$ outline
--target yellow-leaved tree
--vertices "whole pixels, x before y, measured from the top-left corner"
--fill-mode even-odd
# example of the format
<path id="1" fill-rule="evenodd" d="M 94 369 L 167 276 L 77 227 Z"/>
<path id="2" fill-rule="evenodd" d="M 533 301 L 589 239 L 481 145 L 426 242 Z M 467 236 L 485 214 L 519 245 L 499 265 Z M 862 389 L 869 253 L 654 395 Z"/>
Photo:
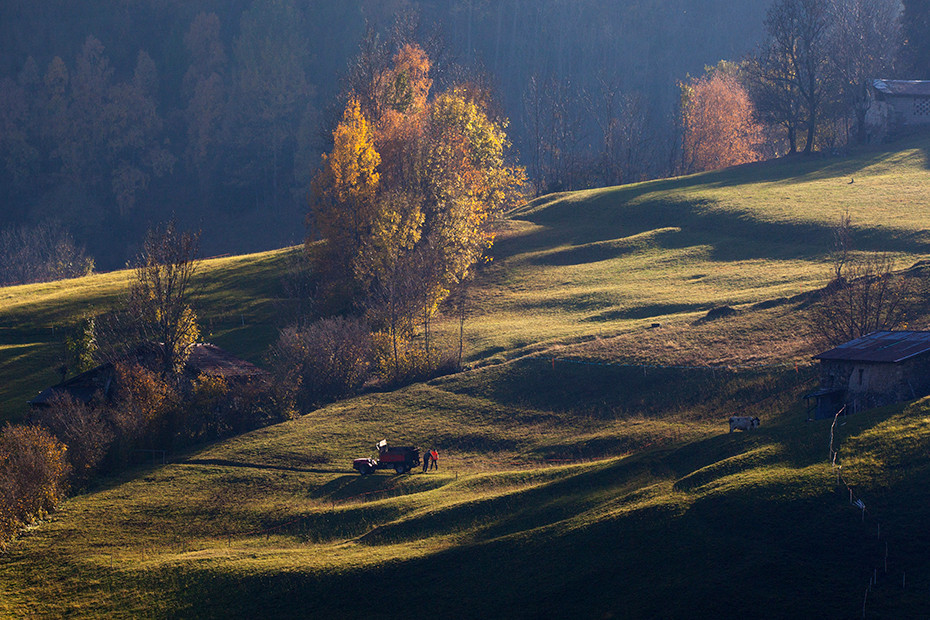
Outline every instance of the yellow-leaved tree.
<path id="1" fill-rule="evenodd" d="M 493 220 L 509 207 L 518 203 L 526 176 L 522 168 L 508 164 L 507 121 L 490 116 L 487 95 L 473 86 L 460 85 L 431 98 L 430 60 L 421 48 L 409 44 L 402 47 L 377 82 L 376 103 L 378 118 L 366 119 L 355 96 L 350 96 L 343 119 L 333 134 L 334 144 L 315 180 L 313 222 L 327 242 L 329 261 L 324 267 L 330 281 L 352 279 L 355 304 L 367 307 L 370 321 L 386 334 L 390 352 L 390 370 L 398 379 L 406 347 L 418 324 L 422 329 L 427 371 L 431 362 L 430 323 L 441 302 L 464 280 L 493 244 Z"/>
<path id="2" fill-rule="evenodd" d="M 380 175 L 378 169 L 382 159 L 375 147 L 368 120 L 364 116 L 357 99 L 353 97 L 348 102 L 341 121 L 333 133 L 334 145 L 331 153 L 323 155 L 323 167 L 313 181 L 314 200 L 312 218 L 320 235 L 327 240 L 327 271 L 337 280 L 353 276 L 354 261 L 371 234 L 376 210 L 376 198 Z"/>

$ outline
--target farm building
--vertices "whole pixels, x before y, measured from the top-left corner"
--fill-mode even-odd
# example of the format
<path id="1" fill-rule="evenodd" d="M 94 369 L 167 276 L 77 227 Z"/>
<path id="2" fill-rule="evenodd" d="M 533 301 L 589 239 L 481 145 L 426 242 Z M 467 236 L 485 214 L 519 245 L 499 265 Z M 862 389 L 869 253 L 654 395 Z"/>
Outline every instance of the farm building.
<path id="1" fill-rule="evenodd" d="M 813 358 L 820 360 L 820 388 L 805 398 L 815 400 L 814 410 L 816 418 L 831 418 L 845 406 L 845 414 L 918 398 L 930 394 L 930 331 L 877 331 L 838 346 Z"/>
<path id="2" fill-rule="evenodd" d="M 230 384 L 240 383 L 263 378 L 267 374 L 263 370 L 244 360 L 240 359 L 217 346 L 205 343 L 199 343 L 192 346 L 185 364 L 185 372 L 192 377 L 203 375 L 223 378 Z M 88 404 L 98 393 L 107 399 L 113 394 L 114 363 L 109 362 L 82 373 L 44 390 L 29 402 L 30 407 L 46 407 L 56 393 L 67 393 L 80 403 Z M 152 365 L 152 352 L 150 348 L 141 347 L 134 353 L 126 356 L 123 361 Z"/>
<path id="3" fill-rule="evenodd" d="M 868 90 L 869 101 L 865 116 L 865 126 L 869 142 L 881 142 L 888 138 L 899 134 L 908 129 L 920 127 L 930 127 L 930 81 L 874 79 Z"/>

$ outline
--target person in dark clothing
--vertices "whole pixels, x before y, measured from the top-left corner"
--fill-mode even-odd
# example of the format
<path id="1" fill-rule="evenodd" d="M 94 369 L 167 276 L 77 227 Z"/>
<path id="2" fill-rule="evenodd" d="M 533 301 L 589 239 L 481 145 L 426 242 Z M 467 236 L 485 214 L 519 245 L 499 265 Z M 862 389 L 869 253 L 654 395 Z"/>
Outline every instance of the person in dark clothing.
<path id="1" fill-rule="evenodd" d="M 430 470 L 434 469 L 438 469 L 438 450 L 433 449 L 428 452 L 431 460 L 429 468 Z"/>
<path id="2" fill-rule="evenodd" d="M 428 469 L 430 463 L 431 457 L 430 451 L 425 451 L 423 455 L 423 463 L 422 465 L 423 473 L 426 473 Z"/>

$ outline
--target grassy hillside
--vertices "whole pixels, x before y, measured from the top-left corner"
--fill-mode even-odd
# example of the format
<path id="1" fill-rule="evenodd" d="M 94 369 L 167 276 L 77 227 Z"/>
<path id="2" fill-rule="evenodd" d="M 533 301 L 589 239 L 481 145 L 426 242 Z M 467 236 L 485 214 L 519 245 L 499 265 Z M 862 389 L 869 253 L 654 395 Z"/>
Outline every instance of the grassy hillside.
<path id="1" fill-rule="evenodd" d="M 805 293 L 826 282 L 831 226 L 848 207 L 862 248 L 893 251 L 906 266 L 929 254 L 922 198 L 930 195 L 926 153 L 917 142 L 892 152 L 868 151 L 849 158 L 772 162 L 704 175 L 542 198 L 514 213 L 474 291 L 475 308 L 466 326 L 471 370 L 389 393 L 369 394 L 309 413 L 302 418 L 175 456 L 170 464 L 132 471 L 64 504 L 51 520 L 27 532 L 0 560 L 0 616 L 385 617 L 429 612 L 439 617 L 861 617 L 865 600 L 867 617 L 926 616 L 930 573 L 927 536 L 930 429 L 930 399 L 858 415 L 834 429 L 840 473 L 829 464 L 830 421 L 808 422 L 801 397 L 815 382 L 804 324 Z M 51 356 L 61 328 L 88 306 L 116 299 L 124 276 L 113 274 L 73 282 L 3 290 L 0 325 L 18 340 L 3 345 L 2 377 L 20 370 L 21 389 L 40 383 L 42 355 Z M 211 317 L 216 342 L 254 359 L 273 336 L 284 252 L 209 262 L 202 316 Z M 439 473 L 359 477 L 349 470 L 352 457 L 368 455 L 380 438 L 440 449 Z M 725 418 L 735 411 L 762 416 L 763 426 L 753 433 L 727 433 Z M 729 318 L 694 325 L 708 310 L 725 304 L 739 311 Z M 866 504 L 865 514 L 850 504 L 850 494 Z M 5 387 L 7 404 L 23 395 Z"/>
<path id="2" fill-rule="evenodd" d="M 0 420 L 16 420 L 25 415 L 27 401 L 47 387 L 61 381 L 57 369 L 65 360 L 65 339 L 70 330 L 83 316 L 92 315 L 118 307 L 127 293 L 132 271 L 120 271 L 57 282 L 0 288 Z M 287 317 L 290 301 L 282 298 L 282 282 L 288 271 L 288 255 L 299 250 L 295 248 L 245 256 L 206 260 L 200 265 L 197 286 L 198 307 L 204 338 L 252 361 L 259 362 L 270 341 L 275 337 L 278 318 Z"/>

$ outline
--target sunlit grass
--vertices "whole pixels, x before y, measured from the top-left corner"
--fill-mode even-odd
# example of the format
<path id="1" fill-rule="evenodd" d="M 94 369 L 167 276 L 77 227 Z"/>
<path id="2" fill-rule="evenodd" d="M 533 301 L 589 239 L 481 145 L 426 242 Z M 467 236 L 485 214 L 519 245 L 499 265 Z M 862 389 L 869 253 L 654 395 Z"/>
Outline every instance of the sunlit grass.
<path id="1" fill-rule="evenodd" d="M 930 583 L 922 525 L 930 515 L 929 480 L 930 416 L 927 401 L 850 416 L 835 429 L 842 477 L 868 505 L 865 523 L 827 458 L 830 421 L 807 422 L 801 398 L 816 383 L 802 295 L 827 282 L 831 227 L 848 207 L 865 250 L 891 250 L 903 267 L 928 255 L 927 215 L 922 208 L 930 183 L 924 150 L 908 147 L 894 154 L 869 149 L 848 158 L 773 162 L 684 178 L 542 198 L 513 213 L 473 291 L 474 309 L 466 324 L 466 354 L 471 370 L 388 393 L 368 393 L 287 422 L 176 455 L 169 465 L 138 468 L 68 501 L 51 520 L 27 532 L 0 561 L 0 616 L 140 616 L 385 617 L 431 609 L 441 617 L 696 617 L 860 617 L 863 592 L 880 555 L 874 521 L 889 529 L 894 581 L 906 570 L 913 589 L 894 589 L 885 576 L 870 596 L 870 613 L 892 617 L 920 617 Z M 0 342 L 0 372 L 24 375 L 0 388 L 8 412 L 28 386 L 47 382 L 62 329 L 85 308 L 117 302 L 127 274 L 105 274 L 72 282 L 0 290 L 0 325 L 11 338 Z M 201 302 L 211 337 L 232 351 L 259 360 L 280 315 L 285 251 L 207 261 Z M 351 471 L 351 458 L 370 455 L 381 438 L 440 450 L 439 472 L 360 477 Z M 763 417 L 761 429 L 729 434 L 726 418 L 735 412 Z M 695 325 L 712 307 L 734 306 L 733 317 Z M 439 335 L 452 348 L 458 326 L 440 321 Z"/>

